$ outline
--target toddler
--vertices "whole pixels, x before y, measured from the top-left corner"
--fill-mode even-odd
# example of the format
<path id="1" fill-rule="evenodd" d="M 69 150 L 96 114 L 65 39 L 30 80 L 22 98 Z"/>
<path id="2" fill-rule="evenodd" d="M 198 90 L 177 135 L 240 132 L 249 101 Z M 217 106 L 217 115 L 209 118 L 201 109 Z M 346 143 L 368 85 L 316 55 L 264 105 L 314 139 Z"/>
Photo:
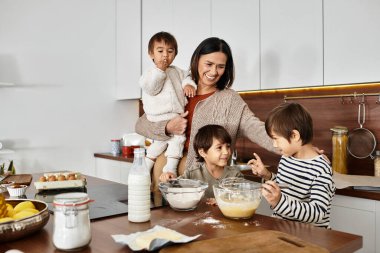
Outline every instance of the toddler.
<path id="1" fill-rule="evenodd" d="M 214 196 L 212 186 L 219 183 L 220 180 L 230 177 L 243 177 L 243 174 L 236 168 L 227 166 L 231 153 L 231 136 L 221 125 L 207 125 L 200 128 L 195 136 L 193 145 L 196 155 L 197 163 L 192 167 L 186 169 L 182 177 L 186 179 L 196 179 L 205 182 L 209 184 L 208 188 L 205 193 L 206 198 L 213 198 Z M 165 182 L 174 177 L 170 173 L 164 173 L 160 176 L 160 180 Z M 211 200 L 210 203 L 214 203 Z"/>
<path id="2" fill-rule="evenodd" d="M 178 52 L 178 48 L 176 40 L 170 33 L 164 32 L 159 32 L 150 39 L 148 46 L 148 52 L 150 57 L 155 65 L 144 73 L 140 79 L 140 85 L 142 89 L 142 97 L 143 107 L 149 121 L 156 122 L 172 119 L 179 114 L 183 114 L 187 101 L 185 96 L 191 97 L 195 95 L 196 85 L 189 77 L 188 72 L 172 65 L 171 64 Z M 182 155 L 184 143 L 186 139 L 184 135 L 175 135 L 167 141 L 154 140 L 147 150 L 146 161 L 147 166 L 151 170 L 157 157 L 166 150 L 167 163 L 163 169 L 164 172 L 170 172 L 176 176 L 177 165 Z"/>
<path id="3" fill-rule="evenodd" d="M 332 170 L 330 165 L 322 155 L 318 154 L 312 144 L 313 132 L 313 125 L 311 116 L 304 107 L 296 103 L 286 103 L 277 107 L 271 111 L 265 123 L 265 127 L 268 134 L 273 140 L 273 146 L 278 149 L 282 154 L 278 167 L 277 174 L 272 173 L 265 168 L 259 156 L 254 152 L 255 159 L 251 160 L 247 163 L 252 165 L 252 173 L 267 180 L 263 185 L 262 193 L 270 205 L 271 208 L 274 212 L 273 216 L 279 217 L 284 219 L 310 223 L 316 226 L 329 228 L 331 206 L 331 202 L 335 192 L 335 187 L 332 176 Z M 287 184 L 289 188 L 280 189 L 279 184 Z"/>

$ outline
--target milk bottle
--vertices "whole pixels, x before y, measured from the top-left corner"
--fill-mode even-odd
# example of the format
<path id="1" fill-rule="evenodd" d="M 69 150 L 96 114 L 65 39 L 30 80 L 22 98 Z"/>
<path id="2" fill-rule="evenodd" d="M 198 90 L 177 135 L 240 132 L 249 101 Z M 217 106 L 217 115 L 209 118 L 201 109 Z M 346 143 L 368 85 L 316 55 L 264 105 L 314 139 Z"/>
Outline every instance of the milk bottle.
<path id="1" fill-rule="evenodd" d="M 134 151 L 134 159 L 133 164 L 129 173 L 128 182 L 128 220 L 132 222 L 145 222 L 150 220 L 150 187 L 151 181 L 150 176 L 150 172 L 147 167 L 145 161 L 145 148 L 135 148 Z"/>

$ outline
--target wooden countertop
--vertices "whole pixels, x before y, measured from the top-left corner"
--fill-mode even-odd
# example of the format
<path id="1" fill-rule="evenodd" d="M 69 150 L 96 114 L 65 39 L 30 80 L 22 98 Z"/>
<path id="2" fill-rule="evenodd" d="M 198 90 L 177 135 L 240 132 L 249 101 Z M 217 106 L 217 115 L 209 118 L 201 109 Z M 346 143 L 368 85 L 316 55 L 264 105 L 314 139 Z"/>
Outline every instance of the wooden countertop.
<path id="1" fill-rule="evenodd" d="M 142 223 L 133 223 L 129 222 L 126 215 L 120 215 L 91 222 L 92 240 L 89 247 L 77 252 L 105 253 L 120 252 L 133 252 L 126 246 L 115 243 L 111 236 L 114 234 L 127 234 L 139 231 L 147 230 L 156 225 L 164 226 L 185 234 L 190 235 L 203 234 L 198 240 L 204 240 L 212 238 L 218 238 L 232 235 L 243 234 L 256 231 L 273 230 L 284 232 L 298 237 L 303 240 L 325 248 L 331 252 L 341 253 L 350 252 L 354 252 L 362 247 L 363 239 L 361 236 L 315 227 L 311 225 L 297 222 L 292 222 L 256 214 L 252 219 L 241 221 L 224 218 L 217 206 L 208 206 L 203 201 L 196 210 L 188 212 L 178 212 L 173 210 L 169 207 L 160 207 L 152 210 L 150 222 Z M 0 246 L 0 252 L 4 252 L 10 249 L 17 249 L 28 253 L 53 252 L 61 252 L 53 246 L 52 239 L 54 219 L 52 214 L 48 223 L 41 231 L 16 241 L 3 243 Z M 107 185 L 117 183 L 91 177 L 88 177 L 88 188 Z M 207 218 L 212 218 L 220 222 L 218 226 L 205 222 Z M 35 189 L 32 185 L 28 190 L 28 196 L 32 196 Z"/>

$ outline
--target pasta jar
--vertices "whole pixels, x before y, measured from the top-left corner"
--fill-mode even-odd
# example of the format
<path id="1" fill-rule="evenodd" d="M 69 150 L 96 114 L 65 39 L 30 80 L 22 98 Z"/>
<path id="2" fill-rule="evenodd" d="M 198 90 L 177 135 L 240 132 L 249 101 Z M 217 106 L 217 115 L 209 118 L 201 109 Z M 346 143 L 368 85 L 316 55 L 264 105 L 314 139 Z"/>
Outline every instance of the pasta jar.
<path id="1" fill-rule="evenodd" d="M 86 193 L 76 192 L 72 193 L 67 193 L 56 195 L 53 202 L 54 208 L 54 222 L 53 243 L 55 247 L 61 250 L 78 250 L 88 245 L 91 240 L 91 234 L 88 203 L 91 201 Z"/>
<path id="2" fill-rule="evenodd" d="M 348 135 L 347 137 L 348 129 L 345 127 L 339 126 L 335 126 L 337 127 L 331 128 L 332 134 L 332 167 L 334 171 L 343 174 L 347 174 L 347 153 Z"/>
<path id="3" fill-rule="evenodd" d="M 374 159 L 374 176 L 379 177 L 380 177 L 380 151 L 376 151 Z"/>

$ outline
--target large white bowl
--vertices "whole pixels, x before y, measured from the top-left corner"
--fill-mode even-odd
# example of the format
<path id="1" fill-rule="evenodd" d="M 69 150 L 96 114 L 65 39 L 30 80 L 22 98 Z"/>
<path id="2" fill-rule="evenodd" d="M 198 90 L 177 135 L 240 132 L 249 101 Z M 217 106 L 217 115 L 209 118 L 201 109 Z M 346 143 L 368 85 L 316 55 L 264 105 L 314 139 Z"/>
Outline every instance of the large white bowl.
<path id="1" fill-rule="evenodd" d="M 236 219 L 249 219 L 255 214 L 256 210 L 260 204 L 262 195 L 261 192 L 261 184 L 252 181 L 244 180 L 237 180 L 239 181 L 226 184 L 221 183 L 221 184 L 213 186 L 214 195 L 219 208 L 225 217 Z"/>
<path id="2" fill-rule="evenodd" d="M 171 182 L 165 182 L 167 183 L 162 182 L 159 184 L 159 188 L 163 196 L 168 202 L 172 209 L 180 211 L 185 211 L 194 210 L 204 195 L 205 191 L 208 187 L 208 183 L 203 182 L 198 180 L 184 179 L 177 179 Z"/>

